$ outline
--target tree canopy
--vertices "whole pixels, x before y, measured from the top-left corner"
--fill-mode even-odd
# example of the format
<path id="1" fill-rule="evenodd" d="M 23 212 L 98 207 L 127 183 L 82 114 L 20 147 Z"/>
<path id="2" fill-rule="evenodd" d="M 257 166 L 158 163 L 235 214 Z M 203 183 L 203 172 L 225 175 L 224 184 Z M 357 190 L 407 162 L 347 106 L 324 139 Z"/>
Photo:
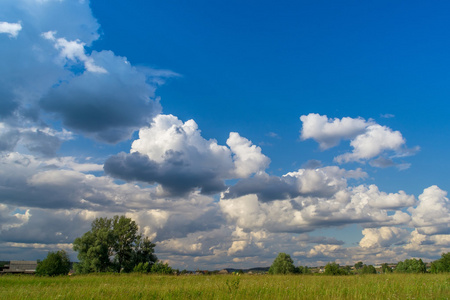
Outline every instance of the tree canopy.
<path id="1" fill-rule="evenodd" d="M 290 274 L 295 273 L 296 268 L 295 267 L 292 259 L 289 254 L 283 253 L 279 253 L 269 269 L 269 274 Z"/>
<path id="2" fill-rule="evenodd" d="M 73 249 L 78 252 L 78 258 L 80 262 L 77 266 L 77 272 L 81 273 L 100 272 L 130 272 L 140 263 L 144 264 L 147 263 L 150 268 L 158 259 L 154 254 L 154 249 L 155 245 L 147 238 L 138 233 L 138 225 L 132 220 L 123 216 L 115 216 L 112 218 L 98 218 L 93 221 L 91 226 L 91 230 L 87 232 L 81 237 L 75 239 Z"/>
<path id="3" fill-rule="evenodd" d="M 42 261 L 38 263 L 36 270 L 36 274 L 42 276 L 49 276 L 64 275 L 69 273 L 70 269 L 70 260 L 67 254 L 64 250 L 61 250 L 56 252 L 49 252 L 46 258 Z"/>
<path id="4" fill-rule="evenodd" d="M 403 262 L 399 262 L 395 268 L 395 272 L 400 273 L 425 273 L 426 271 L 426 266 L 421 259 L 418 260 L 414 258 L 412 259 L 407 259 Z"/>
<path id="5" fill-rule="evenodd" d="M 340 267 L 340 265 L 334 262 L 330 263 L 328 263 L 325 267 L 324 275 L 348 275 L 348 271 L 347 270 Z"/>
<path id="6" fill-rule="evenodd" d="M 429 270 L 433 273 L 437 273 L 450 272 L 450 252 L 446 253 L 443 253 L 440 259 L 439 259 L 435 261 L 431 264 L 431 270 Z"/>

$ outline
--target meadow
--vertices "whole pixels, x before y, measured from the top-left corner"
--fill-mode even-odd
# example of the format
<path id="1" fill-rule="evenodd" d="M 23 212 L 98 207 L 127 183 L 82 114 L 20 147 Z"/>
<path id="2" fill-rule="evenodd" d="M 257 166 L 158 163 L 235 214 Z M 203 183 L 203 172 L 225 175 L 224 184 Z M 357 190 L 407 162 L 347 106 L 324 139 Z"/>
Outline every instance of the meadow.
<path id="1" fill-rule="evenodd" d="M 92 275 L 84 275 L 53 277 L 17 276 L 0 276 L 0 299 L 199 299 L 354 299 L 450 299 L 450 274 L 439 275 L 429 274 L 396 274 L 374 275 L 334 276 L 288 275 L 240 275 L 184 276 L 171 276 L 136 274 L 96 274 Z"/>

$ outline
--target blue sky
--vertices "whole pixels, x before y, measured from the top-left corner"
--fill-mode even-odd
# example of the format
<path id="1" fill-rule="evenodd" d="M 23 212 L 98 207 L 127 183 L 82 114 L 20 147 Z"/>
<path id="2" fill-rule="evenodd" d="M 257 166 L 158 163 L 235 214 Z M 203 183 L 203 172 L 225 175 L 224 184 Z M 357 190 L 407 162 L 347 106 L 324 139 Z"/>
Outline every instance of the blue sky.
<path id="1" fill-rule="evenodd" d="M 334 260 L 341 264 L 394 262 L 415 256 L 430 261 L 450 250 L 450 204 L 448 198 L 449 104 L 449 4 L 441 0 L 432 4 L 421 1 L 372 3 L 321 1 L 149 1 L 5 0 L 0 5 L 0 227 L 0 259 L 41 259 L 50 250 L 63 248 L 70 252 L 73 239 L 89 229 L 90 222 L 95 218 L 124 213 L 137 221 L 143 233 L 155 240 L 157 256 L 178 268 L 254 267 L 270 264 L 279 251 L 291 254 L 298 265 L 318 265 Z"/>

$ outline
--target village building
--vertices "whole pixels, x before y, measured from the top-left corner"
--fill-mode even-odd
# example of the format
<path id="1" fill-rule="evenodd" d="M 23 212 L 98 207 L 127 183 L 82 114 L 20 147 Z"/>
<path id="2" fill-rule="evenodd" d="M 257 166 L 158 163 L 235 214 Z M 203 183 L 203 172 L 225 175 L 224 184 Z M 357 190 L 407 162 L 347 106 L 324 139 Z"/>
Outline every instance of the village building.
<path id="1" fill-rule="evenodd" d="M 10 261 L 9 265 L 5 265 L 3 269 L 2 273 L 17 273 L 30 274 L 34 274 L 36 271 L 37 265 L 37 261 Z"/>

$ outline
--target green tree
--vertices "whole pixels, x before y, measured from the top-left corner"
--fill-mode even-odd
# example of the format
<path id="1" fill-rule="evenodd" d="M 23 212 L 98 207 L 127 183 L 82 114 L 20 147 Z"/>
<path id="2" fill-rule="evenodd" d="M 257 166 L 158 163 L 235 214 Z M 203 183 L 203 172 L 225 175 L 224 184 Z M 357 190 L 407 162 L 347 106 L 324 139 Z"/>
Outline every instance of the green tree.
<path id="1" fill-rule="evenodd" d="M 340 265 L 334 262 L 330 263 L 329 263 L 325 266 L 325 270 L 324 274 L 327 275 L 348 275 L 348 272 L 344 269 L 340 268 Z"/>
<path id="2" fill-rule="evenodd" d="M 414 259 L 407 259 L 403 262 L 398 263 L 396 269 L 395 267 L 395 272 L 400 273 L 425 273 L 426 271 L 426 266 L 420 258 L 419 260 L 412 258 Z"/>
<path id="3" fill-rule="evenodd" d="M 292 258 L 288 254 L 284 253 L 279 253 L 278 255 L 269 269 L 269 274 L 290 274 L 295 273 L 295 266 L 294 266 Z"/>
<path id="4" fill-rule="evenodd" d="M 437 273 L 450 272 L 450 252 L 446 253 L 443 253 L 440 259 L 436 260 L 437 261 L 432 262 L 430 271 L 433 273 Z"/>
<path id="5" fill-rule="evenodd" d="M 362 268 L 363 268 L 364 265 L 363 262 L 359 261 L 361 262 L 357 262 L 354 266 L 356 270 L 358 270 Z"/>
<path id="6" fill-rule="evenodd" d="M 375 274 L 377 273 L 375 267 L 372 265 L 364 265 L 362 269 L 361 270 L 361 274 Z"/>
<path id="7" fill-rule="evenodd" d="M 38 263 L 36 270 L 36 274 L 40 276 L 49 276 L 64 275 L 69 273 L 70 269 L 70 260 L 67 254 L 64 250 L 61 250 L 56 252 L 49 252 L 46 258 L 42 261 Z"/>
<path id="8" fill-rule="evenodd" d="M 138 226 L 134 221 L 124 216 L 115 216 L 112 218 L 98 218 L 93 221 L 91 226 L 91 230 L 87 232 L 81 237 L 75 239 L 74 243 L 74 250 L 78 252 L 78 258 L 80 262 L 76 267 L 77 273 L 104 272 L 110 271 L 123 272 L 130 272 L 140 263 L 147 263 L 151 266 L 157 259 L 154 253 L 154 249 L 155 245 L 147 238 L 138 233 Z"/>

